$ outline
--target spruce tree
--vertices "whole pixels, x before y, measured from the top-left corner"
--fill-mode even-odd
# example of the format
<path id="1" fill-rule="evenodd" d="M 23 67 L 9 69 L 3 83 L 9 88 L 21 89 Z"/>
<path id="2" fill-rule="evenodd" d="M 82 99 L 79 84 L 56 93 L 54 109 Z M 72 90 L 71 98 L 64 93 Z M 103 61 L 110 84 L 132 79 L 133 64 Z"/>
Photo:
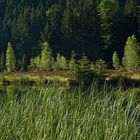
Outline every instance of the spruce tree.
<path id="1" fill-rule="evenodd" d="M 57 54 L 56 60 L 54 68 L 56 71 L 60 71 L 61 69 L 61 65 L 60 67 L 61 63 L 61 58 L 60 54 Z"/>
<path id="2" fill-rule="evenodd" d="M 95 72 L 100 75 L 103 71 L 104 73 L 104 71 L 107 67 L 107 65 L 105 61 L 101 59 L 99 61 L 98 59 L 95 63 Z"/>
<path id="3" fill-rule="evenodd" d="M 75 70 L 76 70 L 75 73 L 75 77 L 78 82 L 83 84 L 91 82 L 90 79 L 91 81 L 92 75 L 90 67 L 90 62 L 87 57 L 86 55 L 85 57 L 84 53 L 82 57 L 78 62 L 77 67 Z"/>
<path id="4" fill-rule="evenodd" d="M 27 68 L 30 70 L 35 70 L 35 66 L 36 67 L 34 62 L 34 58 L 31 58 L 29 67 Z"/>
<path id="5" fill-rule="evenodd" d="M 36 65 L 35 63 L 36 67 L 36 70 L 40 70 L 41 68 L 41 59 L 39 55 L 36 57 Z"/>
<path id="6" fill-rule="evenodd" d="M 137 25 L 138 35 L 138 39 L 140 42 L 140 6 L 138 6 L 137 17 Z"/>
<path id="7" fill-rule="evenodd" d="M 0 59 L 0 71 L 4 71 L 5 61 L 4 53 L 2 53 Z"/>
<path id="8" fill-rule="evenodd" d="M 55 70 L 60 71 L 69 69 L 68 68 L 68 66 L 67 61 L 65 57 L 60 55 L 61 54 L 57 54 L 55 66 Z"/>
<path id="9" fill-rule="evenodd" d="M 74 51 L 72 51 L 71 58 L 69 62 L 69 68 L 71 72 L 75 72 L 74 71 L 76 67 L 76 58 L 75 60 L 76 55 Z"/>
<path id="10" fill-rule="evenodd" d="M 49 49 L 49 45 L 46 41 L 45 43 L 43 43 L 41 54 L 41 70 L 51 70 L 52 66 L 52 52 L 50 48 Z"/>
<path id="11" fill-rule="evenodd" d="M 117 52 L 115 51 L 112 58 L 113 62 L 113 66 L 116 70 L 119 66 L 120 64 L 120 62 Z"/>
<path id="12" fill-rule="evenodd" d="M 54 5 L 49 9 L 48 10 L 46 13 L 47 19 L 46 25 L 44 30 L 45 34 L 45 35 L 49 40 L 49 42 L 56 42 L 54 43 L 58 42 L 58 44 L 61 38 L 61 25 L 63 12 L 62 7 L 60 4 L 56 4 Z"/>
<path id="13" fill-rule="evenodd" d="M 14 71 L 16 67 L 16 61 L 14 53 L 13 48 L 10 42 L 9 41 L 6 53 L 6 67 L 8 72 Z"/>
<path id="14" fill-rule="evenodd" d="M 19 59 L 18 63 L 17 70 L 24 71 L 25 69 L 25 55 L 22 55 L 24 56 L 20 59 Z"/>
<path id="15" fill-rule="evenodd" d="M 103 40 L 103 44 L 105 48 L 109 48 L 111 46 L 112 40 L 112 35 L 113 21 L 115 16 L 116 16 L 118 8 L 118 5 L 116 0 L 101 0 L 99 5 L 98 6 L 98 12 L 101 22 L 100 26 L 101 30 L 100 33 L 101 37 Z"/>
<path id="16" fill-rule="evenodd" d="M 67 0 L 66 3 L 66 8 L 63 14 L 62 24 L 61 29 L 64 35 L 68 37 L 74 37 L 76 35 L 76 31 L 78 22 L 78 14 L 75 9 L 73 4 L 72 0 Z"/>
<path id="17" fill-rule="evenodd" d="M 124 55 L 123 60 L 122 62 L 124 67 L 128 70 L 139 70 L 140 68 L 140 52 L 139 54 L 140 47 L 135 36 L 134 35 L 129 37 L 128 37 L 125 47 L 124 51 Z"/>
<path id="18" fill-rule="evenodd" d="M 137 34 L 138 30 L 137 29 L 138 26 L 137 19 L 138 21 L 137 17 L 139 9 L 138 8 L 138 1 L 140 0 L 127 0 L 126 4 L 125 5 L 125 12 L 124 10 L 125 19 L 127 30 L 129 30 L 129 32 L 127 33 L 132 34 Z"/>
<path id="19" fill-rule="evenodd" d="M 37 57 L 34 57 L 33 62 L 34 60 L 34 67 L 35 65 L 34 70 L 35 72 L 38 68 L 37 67 Z"/>
<path id="20" fill-rule="evenodd" d="M 60 66 L 62 70 L 67 70 L 68 68 L 68 66 L 66 58 L 63 56 L 61 56 L 61 65 Z"/>

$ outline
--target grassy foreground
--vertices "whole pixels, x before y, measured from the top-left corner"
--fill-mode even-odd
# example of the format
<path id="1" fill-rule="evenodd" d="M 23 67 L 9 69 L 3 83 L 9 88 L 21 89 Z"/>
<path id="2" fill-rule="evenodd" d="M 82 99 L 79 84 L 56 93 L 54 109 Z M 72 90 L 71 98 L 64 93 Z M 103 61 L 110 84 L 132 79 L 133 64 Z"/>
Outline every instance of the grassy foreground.
<path id="1" fill-rule="evenodd" d="M 71 92 L 65 89 L 60 88 L 56 87 L 48 87 L 44 90 L 41 90 L 33 93 L 29 91 L 25 94 L 17 94 L 23 92 L 18 90 L 16 95 L 13 96 L 12 93 L 0 97 L 0 139 L 3 140 L 68 140 L 136 140 L 140 139 L 140 133 L 138 133 L 140 130 L 140 102 L 139 89 L 133 90 L 124 91 L 118 88 L 116 89 L 112 89 L 104 87 L 100 92 L 94 85 L 91 89 L 85 91 L 80 88 L 76 89 Z M 9 90 L 10 92 L 13 90 Z"/>

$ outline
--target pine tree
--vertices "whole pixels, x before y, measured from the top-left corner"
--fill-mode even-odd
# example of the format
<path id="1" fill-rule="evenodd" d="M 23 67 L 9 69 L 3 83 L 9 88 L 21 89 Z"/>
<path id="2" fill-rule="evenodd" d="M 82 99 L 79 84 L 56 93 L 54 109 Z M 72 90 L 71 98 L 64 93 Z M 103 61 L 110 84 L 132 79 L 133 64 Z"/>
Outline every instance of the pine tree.
<path id="1" fill-rule="evenodd" d="M 54 68 L 56 71 L 60 71 L 61 69 L 60 64 L 61 66 L 60 62 L 61 64 L 61 58 L 60 54 L 57 54 L 56 60 Z"/>
<path id="2" fill-rule="evenodd" d="M 41 68 L 41 59 L 39 55 L 36 57 L 36 65 L 35 63 L 36 67 L 36 70 L 40 70 Z"/>
<path id="3" fill-rule="evenodd" d="M 47 18 L 47 20 L 45 28 L 45 34 L 49 40 L 49 42 L 55 42 L 55 43 L 60 41 L 61 35 L 61 28 L 62 16 L 63 12 L 62 7 L 60 4 L 56 4 L 54 5 L 46 12 Z"/>
<path id="4" fill-rule="evenodd" d="M 65 57 L 60 55 L 61 54 L 57 54 L 55 66 L 55 70 L 60 71 L 69 69 L 68 68 L 68 66 L 67 61 Z"/>
<path id="5" fill-rule="evenodd" d="M 68 68 L 68 66 L 66 58 L 63 56 L 61 56 L 61 65 L 60 66 L 62 70 L 67 70 Z"/>
<path id="6" fill-rule="evenodd" d="M 24 71 L 25 69 L 25 58 L 26 60 L 25 56 L 24 54 L 21 60 L 21 69 L 19 70 Z"/>
<path id="7" fill-rule="evenodd" d="M 91 81 L 92 75 L 90 67 L 90 62 L 87 57 L 86 55 L 85 57 L 84 53 L 82 57 L 78 62 L 77 67 L 75 70 L 75 79 L 79 82 L 83 84 L 90 82 L 91 82 L 90 79 Z"/>
<path id="8" fill-rule="evenodd" d="M 88 56 L 86 56 L 83 54 L 82 58 L 78 61 L 79 69 L 84 72 L 88 72 L 90 69 L 90 62 L 87 57 Z"/>
<path id="9" fill-rule="evenodd" d="M 120 62 L 117 52 L 115 51 L 112 58 L 113 62 L 113 65 L 116 70 L 119 66 L 120 64 Z"/>
<path id="10" fill-rule="evenodd" d="M 36 67 L 34 62 L 34 58 L 31 58 L 29 67 L 27 68 L 30 70 L 35 70 Z"/>
<path id="11" fill-rule="evenodd" d="M 100 33 L 103 40 L 104 46 L 106 48 L 110 47 L 110 46 L 112 42 L 112 27 L 115 14 L 116 15 L 118 8 L 117 1 L 115 0 L 101 0 L 100 4 L 98 6 L 98 12 L 101 22 L 100 26 L 101 30 L 101 33 Z"/>
<path id="12" fill-rule="evenodd" d="M 128 37 L 125 47 L 124 51 L 124 55 L 123 60 L 122 62 L 124 67 L 128 70 L 139 70 L 140 68 L 140 52 L 139 54 L 140 47 L 135 36 L 134 35 L 129 37 Z"/>
<path id="13" fill-rule="evenodd" d="M 100 39 L 99 30 L 100 32 L 99 18 L 97 12 L 97 0 L 82 0 L 84 1 L 80 1 L 79 8 L 80 9 L 78 14 L 79 14 L 78 20 L 79 18 L 79 24 L 81 24 L 77 27 L 78 29 L 78 37 L 77 37 L 81 42 L 83 46 L 82 51 L 84 51 L 90 58 L 95 59 L 100 53 L 100 48 L 101 48 L 99 44 L 100 43 Z"/>
<path id="14" fill-rule="evenodd" d="M 107 65 L 105 61 L 101 59 L 99 61 L 98 59 L 95 63 L 95 72 L 100 75 L 103 71 L 104 73 L 104 71 L 107 67 Z"/>
<path id="15" fill-rule="evenodd" d="M 62 24 L 61 29 L 65 36 L 70 37 L 74 37 L 74 36 L 76 33 L 76 31 L 78 23 L 78 14 L 75 9 L 73 5 L 73 4 L 72 0 L 67 0 L 66 4 L 66 8 L 63 14 Z"/>
<path id="16" fill-rule="evenodd" d="M 51 70 L 52 66 L 52 52 L 50 48 L 49 49 L 49 45 L 46 41 L 45 43 L 43 43 L 41 54 L 41 70 Z"/>
<path id="17" fill-rule="evenodd" d="M 4 54 L 3 52 L 0 58 L 0 71 L 4 71 L 5 63 L 5 59 Z"/>
<path id="18" fill-rule="evenodd" d="M 74 71 L 76 67 L 76 59 L 75 61 L 76 53 L 73 51 L 72 50 L 71 58 L 69 62 L 69 68 L 71 72 L 75 72 Z"/>
<path id="19" fill-rule="evenodd" d="M 16 61 L 13 49 L 11 44 L 9 41 L 6 54 L 6 67 L 8 72 L 14 71 L 16 67 Z"/>
<path id="20" fill-rule="evenodd" d="M 137 17 L 139 9 L 138 8 L 138 1 L 140 0 L 127 0 L 126 4 L 125 5 L 125 11 L 124 12 L 126 25 L 128 32 L 127 30 L 128 35 L 137 34 L 138 30 L 137 27 L 138 27 L 137 23 L 138 25 L 137 20 L 138 20 Z"/>
<path id="21" fill-rule="evenodd" d="M 22 55 L 24 56 L 20 59 L 19 59 L 18 63 L 17 70 L 24 71 L 25 69 L 25 55 Z"/>
<path id="22" fill-rule="evenodd" d="M 139 38 L 138 39 L 140 42 L 140 6 L 138 6 L 137 15 L 137 24 L 138 36 Z"/>

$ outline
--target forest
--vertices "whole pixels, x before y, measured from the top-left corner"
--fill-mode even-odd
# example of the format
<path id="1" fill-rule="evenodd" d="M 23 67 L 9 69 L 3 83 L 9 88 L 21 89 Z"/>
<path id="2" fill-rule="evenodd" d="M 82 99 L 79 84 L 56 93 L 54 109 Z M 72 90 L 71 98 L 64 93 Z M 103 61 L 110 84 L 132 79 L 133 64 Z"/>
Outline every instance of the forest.
<path id="1" fill-rule="evenodd" d="M 118 56 L 120 61 L 119 64 L 123 61 L 124 54 L 127 58 L 128 55 L 134 57 L 134 55 L 138 56 L 136 59 L 132 58 L 138 65 L 133 67 L 130 63 L 130 69 L 139 70 L 139 62 L 140 55 L 138 42 L 140 42 L 140 4 L 139 0 L 85 0 L 33 0 L 0 0 L 0 55 L 1 71 L 6 70 L 6 60 L 7 58 L 6 53 L 8 44 L 11 44 L 14 52 L 15 62 L 15 66 L 14 70 L 28 70 L 30 65 L 34 58 L 40 55 L 43 49 L 42 44 L 47 43 L 49 44 L 49 49 L 51 50 L 51 54 L 55 61 L 59 56 L 64 56 L 65 59 L 69 61 L 71 57 L 73 51 L 76 55 L 76 60 L 80 60 L 83 55 L 87 56 L 90 61 L 94 63 L 98 60 L 102 60 L 105 61 L 108 67 L 111 68 L 113 67 L 112 58 L 113 54 Z M 130 47 L 126 50 L 125 47 L 127 43 Z M 130 53 L 132 49 L 132 56 Z M 128 54 L 124 52 L 128 51 Z"/>

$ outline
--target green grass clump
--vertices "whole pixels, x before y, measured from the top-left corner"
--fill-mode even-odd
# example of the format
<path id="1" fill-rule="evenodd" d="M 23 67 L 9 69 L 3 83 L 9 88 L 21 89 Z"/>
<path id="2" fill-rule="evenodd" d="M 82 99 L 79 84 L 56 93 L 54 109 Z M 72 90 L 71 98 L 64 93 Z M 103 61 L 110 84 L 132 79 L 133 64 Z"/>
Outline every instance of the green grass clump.
<path id="1" fill-rule="evenodd" d="M 57 87 L 46 87 L 48 88 L 38 90 L 34 89 L 27 90 L 26 92 L 22 90 L 17 90 L 15 96 L 15 89 L 11 86 L 6 89 L 7 94 L 0 94 L 0 140 L 60 140 L 138 140 L 140 137 L 139 131 L 140 121 L 139 115 L 140 111 L 140 102 L 135 102 L 135 100 L 130 98 L 128 100 L 128 92 L 120 89 L 110 89 L 105 87 L 101 90 L 97 90 L 97 88 L 93 86 L 91 89 L 85 91 L 80 88 L 70 91 L 70 90 Z"/>

